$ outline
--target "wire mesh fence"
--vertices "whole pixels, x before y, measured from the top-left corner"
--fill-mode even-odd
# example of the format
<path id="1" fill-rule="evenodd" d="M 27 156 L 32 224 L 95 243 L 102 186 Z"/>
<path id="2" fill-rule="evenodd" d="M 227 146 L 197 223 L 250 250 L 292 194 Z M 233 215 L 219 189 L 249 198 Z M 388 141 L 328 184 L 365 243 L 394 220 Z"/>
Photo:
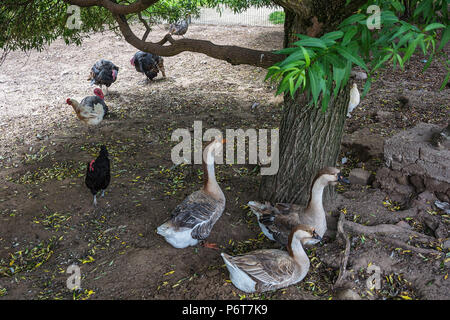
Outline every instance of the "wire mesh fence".
<path id="1" fill-rule="evenodd" d="M 241 13 L 236 14 L 230 9 L 221 6 L 219 13 L 216 9 L 204 8 L 201 9 L 200 17 L 197 19 L 192 18 L 191 22 L 195 24 L 229 25 L 263 26 L 267 27 L 271 27 L 279 25 L 272 22 L 269 19 L 270 14 L 277 11 L 284 11 L 281 7 L 260 8 L 252 7 Z"/>

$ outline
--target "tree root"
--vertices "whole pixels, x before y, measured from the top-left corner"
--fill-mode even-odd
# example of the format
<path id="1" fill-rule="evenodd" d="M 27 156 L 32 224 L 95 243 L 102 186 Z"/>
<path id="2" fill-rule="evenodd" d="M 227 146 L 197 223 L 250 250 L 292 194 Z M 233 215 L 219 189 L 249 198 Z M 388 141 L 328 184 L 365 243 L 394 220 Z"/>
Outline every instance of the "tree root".
<path id="1" fill-rule="evenodd" d="M 425 254 L 437 254 L 441 255 L 442 253 L 434 249 L 422 248 L 413 246 L 406 243 L 407 241 L 412 240 L 420 242 L 424 244 L 437 243 L 437 239 L 415 231 L 395 225 L 385 224 L 381 224 L 373 226 L 366 226 L 346 220 L 343 220 L 343 226 L 346 231 L 352 233 L 368 235 L 378 235 L 378 239 L 396 246 L 405 248 L 405 249 Z"/>
<path id="2" fill-rule="evenodd" d="M 389 224 L 381 224 L 373 226 L 365 226 L 345 219 L 345 216 L 342 212 L 339 217 L 337 228 L 337 237 L 342 238 L 345 243 L 345 249 L 339 267 L 339 274 L 332 288 L 335 290 L 343 285 L 345 279 L 348 260 L 350 253 L 350 238 L 348 233 L 370 235 L 377 235 L 377 239 L 389 244 L 422 254 L 430 254 L 442 256 L 442 252 L 432 249 L 416 247 L 406 243 L 406 241 L 413 239 L 425 244 L 429 244 L 437 241 L 437 239 L 409 229 Z"/>
<path id="3" fill-rule="evenodd" d="M 339 274 L 337 279 L 333 287 L 335 289 L 341 286 L 342 286 L 344 280 L 346 275 L 346 267 L 347 265 L 350 252 L 350 242 L 349 235 L 344 232 L 345 215 L 341 212 L 340 215 L 337 228 L 337 234 L 341 236 L 345 242 L 345 251 L 340 263 Z"/>

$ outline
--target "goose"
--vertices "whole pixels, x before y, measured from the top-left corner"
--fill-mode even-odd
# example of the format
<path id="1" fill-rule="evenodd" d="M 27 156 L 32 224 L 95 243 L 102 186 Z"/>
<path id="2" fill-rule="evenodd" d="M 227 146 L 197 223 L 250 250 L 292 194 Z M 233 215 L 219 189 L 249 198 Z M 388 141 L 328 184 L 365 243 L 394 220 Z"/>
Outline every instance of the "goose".
<path id="1" fill-rule="evenodd" d="M 220 253 L 230 274 L 230 281 L 239 289 L 248 293 L 261 292 L 279 289 L 292 285 L 302 280 L 309 271 L 310 263 L 309 259 L 302 246 L 312 242 L 320 241 L 320 236 L 315 232 L 314 228 L 300 224 L 293 228 L 290 234 L 287 248 L 288 252 L 276 249 L 263 249 L 254 251 L 243 255 L 231 256 L 225 253 Z"/>
<path id="2" fill-rule="evenodd" d="M 175 248 L 185 248 L 189 246 L 196 246 L 201 240 L 201 245 L 211 248 L 218 249 L 215 244 L 204 242 L 209 235 L 214 225 L 222 215 L 225 207 L 225 196 L 215 178 L 214 161 L 215 154 L 222 150 L 225 140 L 219 140 L 215 139 L 205 147 L 203 154 L 204 180 L 203 188 L 190 194 L 186 199 L 175 208 L 171 215 L 171 219 L 161 225 L 157 229 L 157 233 L 165 238 L 165 240 Z"/>
<path id="3" fill-rule="evenodd" d="M 338 169 L 334 167 L 326 167 L 321 169 L 313 180 L 308 203 L 306 209 L 299 205 L 286 203 L 278 203 L 273 206 L 268 202 L 262 203 L 252 201 L 247 203 L 253 213 L 257 216 L 258 223 L 262 231 L 270 240 L 275 241 L 286 247 L 290 231 L 295 225 L 302 224 L 312 226 L 320 237 L 323 237 L 327 229 L 326 220 L 326 214 L 323 205 L 322 197 L 324 188 L 330 184 L 335 185 L 337 182 L 350 183 L 350 181 L 342 175 Z"/>

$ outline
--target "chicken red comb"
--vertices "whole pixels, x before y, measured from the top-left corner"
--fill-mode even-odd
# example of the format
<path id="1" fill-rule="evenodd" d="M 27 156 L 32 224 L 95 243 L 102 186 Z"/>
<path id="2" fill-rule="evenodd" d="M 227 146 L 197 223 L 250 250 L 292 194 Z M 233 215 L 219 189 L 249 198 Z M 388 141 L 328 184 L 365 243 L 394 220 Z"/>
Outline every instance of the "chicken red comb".
<path id="1" fill-rule="evenodd" d="M 133 65 L 135 65 L 134 61 L 135 59 L 133 56 L 130 60 L 131 65 L 135 66 Z"/>
<path id="2" fill-rule="evenodd" d="M 104 95 L 101 89 L 97 88 L 95 89 L 94 90 L 94 94 L 102 99 L 104 99 Z"/>
<path id="3" fill-rule="evenodd" d="M 71 103 L 71 102 L 70 98 L 67 98 L 66 103 L 70 105 Z"/>
<path id="4" fill-rule="evenodd" d="M 96 160 L 92 160 L 89 164 L 89 171 L 92 171 L 90 172 L 94 171 L 94 169 L 93 165 L 95 161 Z"/>

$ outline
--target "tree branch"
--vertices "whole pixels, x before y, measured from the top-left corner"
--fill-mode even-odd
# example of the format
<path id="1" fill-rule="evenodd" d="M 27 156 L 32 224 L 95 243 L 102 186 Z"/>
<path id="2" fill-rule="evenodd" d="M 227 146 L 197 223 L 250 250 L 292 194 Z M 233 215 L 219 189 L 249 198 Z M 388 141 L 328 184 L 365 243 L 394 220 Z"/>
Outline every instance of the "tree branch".
<path id="1" fill-rule="evenodd" d="M 160 41 L 156 43 L 143 41 L 137 37 L 131 29 L 124 15 L 113 14 L 126 41 L 138 49 L 145 52 L 150 52 L 162 56 L 173 56 L 185 51 L 200 53 L 207 55 L 213 58 L 226 61 L 233 65 L 245 64 L 265 68 L 267 68 L 278 62 L 282 61 L 286 57 L 283 55 L 279 55 L 272 52 L 257 50 L 236 46 L 218 45 L 206 40 L 188 39 L 186 38 L 175 40 L 168 34 Z M 168 41 L 170 45 L 164 46 Z"/>
<path id="2" fill-rule="evenodd" d="M 158 2 L 160 0 L 139 0 L 128 5 L 118 4 L 110 0 L 62 0 L 69 4 L 76 5 L 82 7 L 101 6 L 108 10 L 114 14 L 122 14 L 124 15 L 134 13 L 138 13 L 146 9 L 152 5 Z"/>

